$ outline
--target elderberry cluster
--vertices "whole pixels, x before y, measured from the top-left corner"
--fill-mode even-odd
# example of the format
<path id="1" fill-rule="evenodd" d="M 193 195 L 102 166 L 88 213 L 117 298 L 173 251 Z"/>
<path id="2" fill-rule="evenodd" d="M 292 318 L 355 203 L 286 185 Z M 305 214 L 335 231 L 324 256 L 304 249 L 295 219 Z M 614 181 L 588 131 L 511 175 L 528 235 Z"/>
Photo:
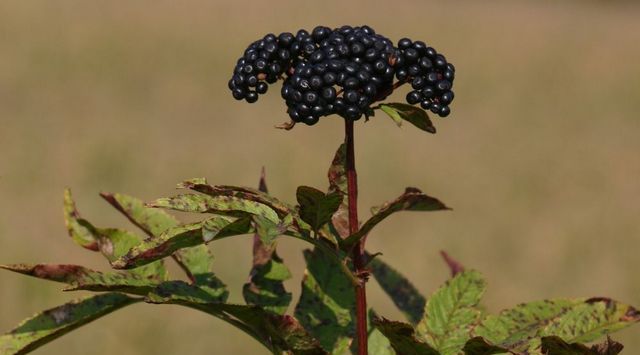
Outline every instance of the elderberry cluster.
<path id="1" fill-rule="evenodd" d="M 356 120 L 371 113 L 371 104 L 384 99 L 402 84 L 410 83 L 413 89 L 407 96 L 407 103 L 420 105 L 443 117 L 450 113 L 449 104 L 453 99 L 452 85 L 455 69 L 445 58 L 423 42 L 403 38 L 396 49 L 388 38 L 378 34 L 368 26 L 357 27 L 345 26 L 334 29 L 318 25 L 311 33 L 301 29 L 295 35 L 286 32 L 279 35 L 269 34 L 250 45 L 238 61 L 228 87 L 235 98 L 252 103 L 257 101 L 260 94 L 266 93 L 270 84 L 283 80 L 281 95 L 286 102 L 287 112 L 292 120 L 310 125 L 317 123 L 320 117 L 337 114 L 347 119 Z"/>

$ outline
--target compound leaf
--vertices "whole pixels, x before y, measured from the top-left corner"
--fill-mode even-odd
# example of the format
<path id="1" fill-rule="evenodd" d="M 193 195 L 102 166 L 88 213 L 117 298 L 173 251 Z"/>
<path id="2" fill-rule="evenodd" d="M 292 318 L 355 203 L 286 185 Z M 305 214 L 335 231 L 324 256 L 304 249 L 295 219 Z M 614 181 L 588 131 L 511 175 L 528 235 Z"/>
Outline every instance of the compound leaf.
<path id="1" fill-rule="evenodd" d="M 472 328 L 480 322 L 481 312 L 477 306 L 486 288 L 486 283 L 478 271 L 463 271 L 449 280 L 429 298 L 425 310 L 424 317 L 416 328 L 418 334 L 443 355 L 456 354 L 461 350 L 469 339 Z"/>
<path id="2" fill-rule="evenodd" d="M 28 353 L 43 345 L 56 339 L 92 321 L 130 304 L 140 301 L 140 299 L 134 298 L 118 293 L 108 293 L 73 301 L 37 314 L 21 323 L 18 327 L 0 337 L 0 353 L 7 355 L 15 355 Z"/>

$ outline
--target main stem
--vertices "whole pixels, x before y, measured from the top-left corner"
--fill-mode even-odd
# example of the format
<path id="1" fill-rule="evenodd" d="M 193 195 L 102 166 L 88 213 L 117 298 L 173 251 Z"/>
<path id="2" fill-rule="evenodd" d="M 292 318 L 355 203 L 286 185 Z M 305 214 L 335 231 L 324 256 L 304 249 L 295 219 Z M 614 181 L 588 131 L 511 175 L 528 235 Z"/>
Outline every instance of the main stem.
<path id="1" fill-rule="evenodd" d="M 345 141 L 347 150 L 346 165 L 348 200 L 349 230 L 351 235 L 357 232 L 359 228 L 357 212 L 357 177 L 355 165 L 354 140 L 354 125 L 352 120 L 345 119 Z M 356 301 L 356 326 L 358 355 L 368 355 L 367 309 L 365 284 L 366 280 L 363 278 L 361 284 L 355 287 Z M 352 259 L 356 275 L 364 275 L 364 237 L 353 250 Z"/>

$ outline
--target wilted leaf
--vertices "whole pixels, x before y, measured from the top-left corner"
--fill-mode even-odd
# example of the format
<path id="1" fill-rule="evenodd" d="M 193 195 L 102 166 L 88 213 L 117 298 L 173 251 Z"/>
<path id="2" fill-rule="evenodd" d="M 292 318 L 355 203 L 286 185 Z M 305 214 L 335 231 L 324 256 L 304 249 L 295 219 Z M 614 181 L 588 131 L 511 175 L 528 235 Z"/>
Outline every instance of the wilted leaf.
<path id="1" fill-rule="evenodd" d="M 107 293 L 71 302 L 42 312 L 24 321 L 16 328 L 0 337 L 0 354 L 7 355 L 26 354 L 47 343 L 75 329 L 125 306 L 132 304 L 141 300 L 117 293 Z"/>
<path id="2" fill-rule="evenodd" d="M 461 272 L 465 270 L 464 266 L 459 262 L 451 257 L 448 253 L 444 251 L 440 251 L 441 256 L 449 268 L 451 273 L 451 277 L 454 277 Z"/>
<path id="3" fill-rule="evenodd" d="M 623 350 L 624 346 L 620 343 L 613 340 L 608 336 L 607 336 L 606 340 L 599 344 L 592 345 L 591 350 L 595 352 L 596 354 L 601 355 L 617 355 Z"/>
<path id="4" fill-rule="evenodd" d="M 332 217 L 332 226 L 337 234 L 342 238 L 345 238 L 349 236 L 348 204 L 348 200 L 346 197 L 348 194 L 348 187 L 346 173 L 346 146 L 343 142 L 339 147 L 335 154 L 333 161 L 328 171 L 329 187 L 329 193 L 340 193 L 343 197 L 341 205 Z"/>
<path id="5" fill-rule="evenodd" d="M 555 336 L 550 336 L 548 337 L 543 337 L 541 340 L 541 349 L 543 354 L 564 355 L 598 355 L 593 350 L 583 344 L 577 343 L 572 343 L 570 344 L 566 342 L 559 337 Z"/>
<path id="6" fill-rule="evenodd" d="M 288 204 L 270 195 L 264 191 L 247 187 L 224 185 L 210 186 L 204 178 L 197 178 L 195 179 L 187 180 L 177 186 L 180 188 L 185 188 L 202 193 L 211 197 L 228 196 L 256 202 L 268 206 L 272 209 L 277 212 L 280 217 L 283 217 L 294 212 L 294 208 Z"/>
<path id="7" fill-rule="evenodd" d="M 408 324 L 400 322 L 392 321 L 382 318 L 373 318 L 373 323 L 389 341 L 396 353 L 404 355 L 440 355 L 438 351 L 437 351 L 428 344 L 418 339 L 416 336 L 414 328 Z"/>
<path id="8" fill-rule="evenodd" d="M 64 207 L 65 223 L 71 237 L 78 243 L 88 249 L 101 252 L 113 266 L 114 262 L 126 254 L 127 252 L 140 243 L 140 238 L 133 233 L 123 230 L 111 228 L 97 228 L 86 220 L 81 218 L 76 208 L 69 189 L 66 189 L 64 196 Z M 160 281 L 167 279 L 167 273 L 162 260 L 156 262 L 137 269 L 133 272 L 145 277 L 151 277 Z"/>
<path id="9" fill-rule="evenodd" d="M 0 265 L 0 268 L 31 276 L 42 279 L 69 284 L 69 286 L 64 289 L 68 291 L 74 290 L 105 291 L 117 291 L 141 295 L 145 295 L 159 284 L 157 280 L 145 278 L 138 274 L 130 272 L 105 272 L 95 271 L 78 265 L 40 264 L 33 265 L 19 264 L 12 265 Z"/>
<path id="10" fill-rule="evenodd" d="M 307 222 L 316 232 L 322 226 L 330 221 L 333 215 L 339 208 L 343 200 L 343 195 L 338 192 L 326 194 L 321 191 L 311 187 L 305 186 L 299 186 L 296 194 L 300 209 L 300 215 L 303 221 Z"/>
<path id="11" fill-rule="evenodd" d="M 430 120 L 426 111 L 418 107 L 411 105 L 400 103 L 388 103 L 386 104 L 381 104 L 380 109 L 393 119 L 398 126 L 401 126 L 403 120 L 409 122 L 418 128 L 429 133 L 436 133 L 436 128 Z"/>
<path id="12" fill-rule="evenodd" d="M 302 324 L 313 336 L 319 340 L 323 348 L 331 352 L 337 348 L 348 347 L 350 340 L 355 335 L 355 292 L 352 282 L 345 276 L 337 262 L 320 249 L 316 248 L 312 251 L 305 249 L 304 254 L 307 266 L 302 283 L 302 292 L 294 313 Z"/>
<path id="13" fill-rule="evenodd" d="M 253 231 L 249 219 L 243 218 L 234 220 L 224 216 L 215 216 L 201 222 L 183 225 L 171 228 L 158 237 L 147 239 L 135 247 L 129 250 L 127 254 L 112 263 L 113 267 L 119 269 L 127 269 L 143 265 L 161 259 L 170 255 L 179 249 L 193 247 L 197 245 L 206 243 L 213 240 L 235 235 L 247 234 Z"/>
<path id="14" fill-rule="evenodd" d="M 300 325 L 296 319 L 290 316 L 281 316 L 270 313 L 257 306 L 249 305 L 238 305 L 222 303 L 216 295 L 199 287 L 179 282 L 171 282 L 161 286 L 147 297 L 147 303 L 177 304 L 193 308 L 215 316 L 237 327 L 253 337 L 274 353 L 289 352 L 296 354 L 314 355 L 327 353 L 320 346 L 317 340 L 313 339 Z"/>
<path id="15" fill-rule="evenodd" d="M 423 193 L 419 190 L 415 188 L 407 188 L 403 194 L 395 200 L 385 203 L 383 206 L 373 209 L 374 215 L 361 226 L 360 230 L 343 241 L 344 248 L 350 249 L 355 245 L 373 229 L 380 222 L 395 212 L 404 211 L 431 211 L 448 210 L 449 208 L 440 201 Z"/>
<path id="16" fill-rule="evenodd" d="M 263 217 L 277 224 L 280 222 L 278 215 L 272 208 L 264 204 L 250 200 L 231 196 L 212 196 L 200 194 L 183 194 L 172 197 L 166 198 L 161 198 L 149 204 L 149 207 L 164 208 L 185 212 L 222 214 L 237 217 L 244 217 L 248 214 Z"/>
<path id="17" fill-rule="evenodd" d="M 461 350 L 470 338 L 471 329 L 480 322 L 481 313 L 477 306 L 486 288 L 486 283 L 480 274 L 476 271 L 464 271 L 448 281 L 430 297 L 426 305 L 424 317 L 416 328 L 418 334 L 443 355 L 456 354 Z"/>
<path id="18" fill-rule="evenodd" d="M 270 234 L 269 230 L 263 230 L 258 223 L 257 232 L 254 236 L 253 243 L 253 263 L 250 275 L 250 281 L 243 286 L 243 296 L 246 303 L 261 306 L 266 310 L 279 314 L 285 313 L 291 301 L 292 297 L 291 293 L 287 292 L 284 287 L 283 281 L 291 278 L 291 274 L 288 268 L 284 264 L 281 258 L 277 255 L 275 241 L 271 241 L 271 237 L 263 234 Z M 267 193 L 264 169 L 263 169 L 259 185 L 261 192 Z"/>
<path id="19" fill-rule="evenodd" d="M 397 271 L 382 261 L 378 258 L 374 258 L 368 265 L 373 275 L 387 295 L 389 295 L 394 303 L 403 313 L 411 323 L 416 324 L 422 319 L 426 303 L 426 300 L 413 285 L 410 281 Z"/>

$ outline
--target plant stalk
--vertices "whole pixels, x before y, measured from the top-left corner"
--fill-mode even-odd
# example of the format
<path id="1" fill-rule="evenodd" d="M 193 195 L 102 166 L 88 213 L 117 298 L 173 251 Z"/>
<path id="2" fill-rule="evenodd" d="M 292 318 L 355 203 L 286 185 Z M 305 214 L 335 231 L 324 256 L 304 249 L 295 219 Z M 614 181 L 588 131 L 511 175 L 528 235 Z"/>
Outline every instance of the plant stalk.
<path id="1" fill-rule="evenodd" d="M 349 231 L 351 236 L 358 231 L 359 225 L 357 211 L 357 177 L 355 165 L 354 140 L 354 124 L 352 120 L 345 119 L 345 141 L 347 150 L 346 163 L 346 167 L 348 198 Z M 356 301 L 356 334 L 358 353 L 360 355 L 368 355 L 368 350 L 367 313 L 366 292 L 365 288 L 366 278 L 363 277 L 361 283 L 355 287 Z M 352 260 L 356 275 L 365 275 L 364 264 L 364 237 L 353 250 Z"/>

